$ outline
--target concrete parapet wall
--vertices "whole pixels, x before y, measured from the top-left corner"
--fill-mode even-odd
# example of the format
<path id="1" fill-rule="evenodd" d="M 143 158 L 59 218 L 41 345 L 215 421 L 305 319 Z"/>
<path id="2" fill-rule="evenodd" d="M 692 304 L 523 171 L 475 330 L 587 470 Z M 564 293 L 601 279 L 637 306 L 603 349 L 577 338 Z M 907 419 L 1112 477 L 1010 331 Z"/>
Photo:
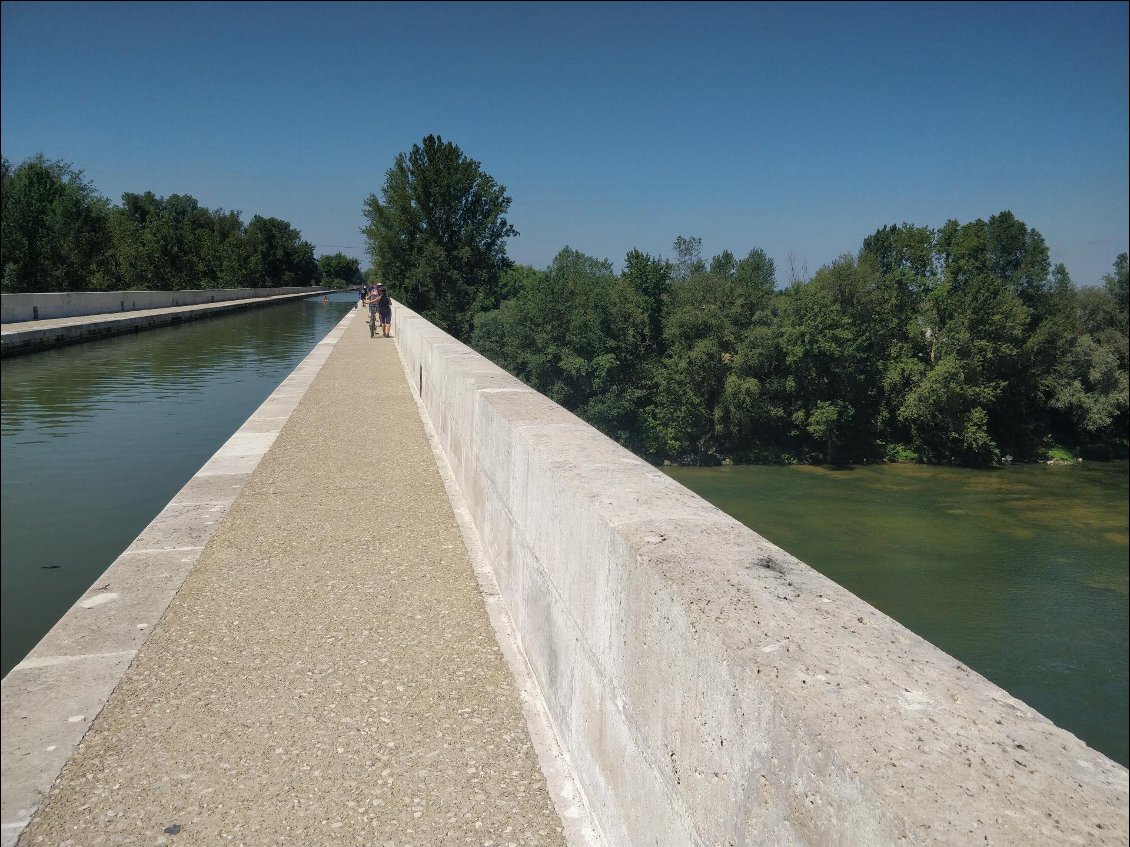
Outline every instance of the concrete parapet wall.
<path id="1" fill-rule="evenodd" d="M 981 676 L 714 507 L 398 303 L 394 311 L 394 337 L 458 484 L 555 727 L 609 845 L 839 845 L 853 847 L 900 845 L 1107 845 L 1128 843 L 1128 772 Z"/>
<path id="2" fill-rule="evenodd" d="M 288 287 L 284 288 L 208 289 L 198 290 L 164 291 L 57 292 L 0 294 L 0 322 L 7 324 L 26 321 L 196 305 L 306 292 L 312 294 L 320 292 L 320 288 Z"/>

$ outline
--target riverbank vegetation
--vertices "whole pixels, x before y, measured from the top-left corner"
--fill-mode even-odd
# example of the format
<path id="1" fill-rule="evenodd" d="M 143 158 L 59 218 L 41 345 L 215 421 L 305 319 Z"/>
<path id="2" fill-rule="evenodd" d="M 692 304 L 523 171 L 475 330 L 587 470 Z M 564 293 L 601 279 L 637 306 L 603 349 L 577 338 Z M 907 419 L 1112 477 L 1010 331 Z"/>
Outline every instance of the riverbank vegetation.
<path id="1" fill-rule="evenodd" d="M 635 452 L 654 461 L 695 464 L 733 462 L 853 463 L 903 461 L 982 465 L 1047 458 L 1048 451 L 1100 458 L 1127 455 L 1127 255 L 1120 255 L 1101 286 L 1075 288 L 1063 264 L 1052 267 L 1044 238 L 1008 211 L 966 223 L 950 220 L 938 229 L 906 223 L 884 227 L 866 238 L 856 254 L 842 256 L 807 279 L 794 275 L 780 288 L 773 261 L 757 247 L 740 257 L 726 251 L 706 261 L 697 237 L 678 237 L 670 260 L 632 251 L 617 274 L 609 262 L 566 247 L 545 270 L 511 265 L 502 240 L 516 234 L 503 216 L 511 204 L 504 189 L 450 143 L 430 135 L 390 168 L 381 196 L 370 195 L 365 204 L 370 256 L 397 298 Z"/>
<path id="2" fill-rule="evenodd" d="M 698 464 L 754 462 L 858 463 L 899 460 L 986 466 L 1008 461 L 1126 457 L 1128 423 L 1127 254 L 1119 255 L 1100 284 L 1076 287 L 1062 264 L 1053 266 L 1043 236 L 1007 211 L 970 222 L 947 221 L 939 228 L 906 223 L 884 227 L 865 238 L 858 252 L 840 257 L 808 278 L 791 271 L 782 285 L 773 262 L 760 248 L 704 258 L 700 237 L 676 237 L 671 259 L 630 251 L 619 274 L 608 261 L 565 247 L 545 270 L 511 263 L 504 244 L 518 233 L 505 217 L 511 202 L 502 186 L 455 145 L 431 135 L 395 160 L 382 189 L 362 203 L 372 276 L 384 279 L 395 297 L 651 462 Z M 352 285 L 362 281 L 358 261 L 337 253 L 315 260 L 312 246 L 286 221 L 204 208 L 188 195 L 123 194 L 120 206 L 109 203 L 73 167 L 38 156 L 14 168 L 3 159 L 3 288 L 4 292 Z"/>
<path id="3" fill-rule="evenodd" d="M 1102 287 L 1075 289 L 1062 266 L 1050 267 L 1043 238 L 1006 211 L 985 220 L 947 223 L 939 230 L 909 225 L 885 227 L 867 238 L 857 255 L 843 256 L 813 275 L 778 289 L 772 260 L 756 248 L 739 260 L 727 251 L 704 262 L 695 237 L 676 241 L 674 262 L 630 252 L 620 275 L 607 263 L 565 248 L 545 271 L 519 267 L 507 271 L 516 295 L 475 318 L 470 342 L 479 351 L 639 454 L 676 463 L 763 462 L 853 463 L 904 461 L 984 465 L 1044 458 L 1052 447 L 1092 459 L 1127 455 L 1127 256 L 1120 255 Z"/>
<path id="4" fill-rule="evenodd" d="M 340 253 L 314 258 L 314 249 L 287 221 L 256 215 L 245 225 L 240 212 L 206 209 L 189 195 L 156 196 L 151 192 L 123 194 L 118 206 L 100 196 L 92 183 L 70 165 L 36 156 L 14 167 L 5 157 L 1 166 L 3 293 L 65 291 L 130 290 L 164 290 L 309 286 L 324 284 L 343 287 L 361 282 L 359 262 Z"/>

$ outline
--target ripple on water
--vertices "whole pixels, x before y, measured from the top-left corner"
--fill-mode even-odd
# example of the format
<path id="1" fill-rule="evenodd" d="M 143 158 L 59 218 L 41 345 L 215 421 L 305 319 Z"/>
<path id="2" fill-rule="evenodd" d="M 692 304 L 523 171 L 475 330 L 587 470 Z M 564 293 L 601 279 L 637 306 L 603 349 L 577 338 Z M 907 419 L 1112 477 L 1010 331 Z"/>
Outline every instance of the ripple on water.
<path id="1" fill-rule="evenodd" d="M 347 312 L 353 301 L 346 303 L 301 302 L 274 306 L 0 361 L 2 505 L 3 673 L 19 660 L 223 443 Z"/>

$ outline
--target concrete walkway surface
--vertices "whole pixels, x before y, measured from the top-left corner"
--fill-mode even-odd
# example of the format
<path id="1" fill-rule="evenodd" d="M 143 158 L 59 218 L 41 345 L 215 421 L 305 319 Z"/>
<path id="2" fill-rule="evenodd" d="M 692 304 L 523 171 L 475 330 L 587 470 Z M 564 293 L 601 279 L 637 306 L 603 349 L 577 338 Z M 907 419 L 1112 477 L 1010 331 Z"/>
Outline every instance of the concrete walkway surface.
<path id="1" fill-rule="evenodd" d="M 567 832 L 552 800 L 523 709 L 523 697 L 502 655 L 476 575 L 392 339 L 371 339 L 360 311 L 347 314 L 344 334 L 218 527 L 183 584 L 20 838 L 19 845 L 417 845 L 562 845 Z"/>

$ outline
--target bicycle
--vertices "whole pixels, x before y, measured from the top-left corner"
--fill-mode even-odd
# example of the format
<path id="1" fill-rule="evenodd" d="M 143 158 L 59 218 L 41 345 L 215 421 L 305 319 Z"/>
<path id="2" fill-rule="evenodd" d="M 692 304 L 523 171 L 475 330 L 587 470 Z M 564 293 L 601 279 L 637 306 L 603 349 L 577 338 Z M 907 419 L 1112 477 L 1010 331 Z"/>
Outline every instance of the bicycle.
<path id="1" fill-rule="evenodd" d="M 370 338 L 375 337 L 377 322 L 377 313 L 375 309 L 370 309 L 370 317 L 368 323 L 370 331 Z"/>

